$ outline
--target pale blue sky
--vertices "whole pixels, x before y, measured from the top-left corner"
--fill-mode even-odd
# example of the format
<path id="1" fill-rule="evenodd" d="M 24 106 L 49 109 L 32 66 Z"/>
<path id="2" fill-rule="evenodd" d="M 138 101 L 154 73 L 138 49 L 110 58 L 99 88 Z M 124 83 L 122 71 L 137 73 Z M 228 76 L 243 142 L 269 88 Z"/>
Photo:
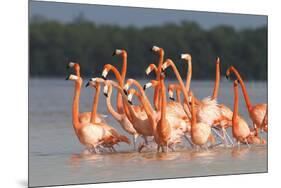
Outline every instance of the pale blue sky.
<path id="1" fill-rule="evenodd" d="M 89 20 L 94 21 L 97 23 L 110 24 L 115 24 L 123 26 L 133 25 L 139 27 L 155 25 L 161 25 L 168 22 L 179 23 L 184 20 L 197 22 L 201 26 L 206 29 L 208 29 L 218 25 L 231 25 L 237 29 L 246 28 L 256 28 L 267 24 L 267 17 L 258 15 L 232 14 L 214 13 L 191 11 L 172 10 L 160 9 L 138 8 L 125 7 L 84 4 L 56 3 L 58 2 L 42 2 L 30 1 L 30 16 L 39 14 L 49 19 L 56 20 L 63 22 L 70 22 L 75 17 L 81 13 Z"/>

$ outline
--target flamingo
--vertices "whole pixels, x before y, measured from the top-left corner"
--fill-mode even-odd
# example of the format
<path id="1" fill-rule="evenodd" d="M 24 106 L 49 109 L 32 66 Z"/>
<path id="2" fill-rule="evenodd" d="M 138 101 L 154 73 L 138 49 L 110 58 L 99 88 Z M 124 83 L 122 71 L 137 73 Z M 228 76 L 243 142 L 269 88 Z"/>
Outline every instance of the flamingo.
<path id="1" fill-rule="evenodd" d="M 70 74 L 66 79 L 75 81 L 75 86 L 73 103 L 72 108 L 72 120 L 74 129 L 77 136 L 81 144 L 85 145 L 88 150 L 97 153 L 99 152 L 98 149 L 105 147 L 112 149 L 114 145 L 120 142 L 124 142 L 130 144 L 129 139 L 125 136 L 121 135 L 112 127 L 104 123 L 97 122 L 96 119 L 97 113 L 98 96 L 100 89 L 99 85 L 96 85 L 96 94 L 94 100 L 94 105 L 92 110 L 90 122 L 81 122 L 79 119 L 79 103 L 81 87 L 83 82 L 82 77 Z"/>
<path id="2" fill-rule="evenodd" d="M 122 62 L 121 79 L 121 84 L 120 82 L 121 88 L 125 80 L 127 69 L 127 54 L 126 50 L 122 49 L 117 49 L 113 52 L 112 56 L 121 56 L 122 58 Z M 118 93 L 117 96 L 117 111 L 120 113 L 124 113 L 123 105 L 122 101 L 122 97 L 120 93 Z"/>
<path id="3" fill-rule="evenodd" d="M 258 129 L 263 129 L 263 125 L 266 125 L 266 128 L 263 130 L 267 132 L 268 123 L 267 120 L 267 104 L 264 103 L 260 104 L 252 105 L 247 91 L 244 82 L 236 68 L 232 66 L 231 66 L 227 69 L 226 74 L 226 78 L 228 79 L 230 74 L 233 72 L 238 80 L 240 84 L 244 97 L 248 111 L 250 117 L 253 122 L 253 124 L 255 131 L 255 133 L 258 137 Z"/>
<path id="4" fill-rule="evenodd" d="M 118 85 L 117 83 L 111 80 L 108 80 L 109 83 L 111 83 L 107 91 L 107 89 L 104 90 L 104 94 L 106 97 L 106 102 L 107 108 L 109 112 L 118 123 L 119 121 L 119 123 L 125 131 L 133 136 L 134 151 L 135 149 L 136 151 L 136 145 L 137 137 L 139 136 L 132 124 L 124 113 L 120 113 L 114 110 L 113 105 L 112 107 L 111 103 L 112 88 L 111 84 Z M 95 83 L 105 83 L 105 80 L 100 78 L 91 78 L 89 82 L 88 82 L 86 86 L 91 85 L 95 85 Z M 122 95 L 121 96 L 122 98 Z"/>
<path id="5" fill-rule="evenodd" d="M 168 113 L 174 114 L 179 116 L 180 118 L 184 119 L 188 118 L 187 117 L 184 110 L 182 106 L 179 102 L 173 101 L 169 102 L 168 102 L 166 106 Z M 148 75 L 153 71 L 157 74 L 158 70 L 155 64 L 151 64 L 147 67 L 146 72 L 147 76 Z M 153 85 L 155 89 L 157 88 L 158 84 L 159 83 L 155 80 L 153 80 L 151 84 L 149 82 L 147 86 L 145 85 L 144 89 L 145 89 Z M 180 90 L 180 86 L 179 88 L 178 84 L 174 84 L 177 89 Z M 170 96 L 170 91 L 169 94 Z"/>
<path id="6" fill-rule="evenodd" d="M 180 86 L 177 84 L 173 83 L 168 85 L 168 89 L 169 99 L 173 101 L 175 101 L 179 103 L 181 102 L 180 92 L 181 92 Z M 176 101 L 175 98 L 173 96 L 174 91 L 176 91 Z"/>
<path id="7" fill-rule="evenodd" d="M 221 129 L 222 133 L 223 136 L 221 137 L 225 144 L 225 145 L 229 144 L 227 142 L 227 137 L 231 143 L 233 143 L 231 139 L 226 130 L 226 128 L 227 128 L 232 125 L 232 119 L 233 113 L 230 108 L 223 104 L 218 104 L 218 106 L 220 110 L 220 117 L 218 121 L 216 122 L 219 124 L 215 125 L 215 127 L 219 127 Z M 215 83 L 213 91 L 211 98 L 213 100 L 217 100 L 218 96 L 219 87 L 220 83 L 220 59 L 221 58 L 217 57 L 216 62 L 216 70 Z"/>
<path id="8" fill-rule="evenodd" d="M 234 138 L 236 139 L 238 147 L 240 146 L 240 142 L 248 144 L 266 144 L 266 142 L 265 140 L 260 138 L 250 131 L 250 129 L 247 123 L 242 117 L 238 115 L 238 104 L 239 99 L 238 86 L 238 82 L 239 81 L 235 80 L 233 85 L 234 89 L 234 105 L 233 109 L 232 126 L 232 133 Z"/>
<path id="9" fill-rule="evenodd" d="M 91 112 L 83 112 L 79 114 L 79 121 L 82 122 L 90 122 L 91 116 Z M 67 68 L 73 68 L 75 72 L 75 73 L 79 78 L 80 76 L 80 65 L 78 63 L 70 62 L 67 66 Z M 96 119 L 97 122 L 101 122 L 106 123 L 105 119 L 103 119 L 107 116 L 102 114 L 97 114 Z"/>
<path id="10" fill-rule="evenodd" d="M 163 124 L 159 126 L 159 122 L 161 121 L 162 111 L 166 111 L 166 109 L 165 105 L 162 109 L 162 104 L 160 106 L 162 110 L 154 111 L 152 107 L 149 102 L 149 101 L 144 92 L 143 89 L 137 81 L 133 79 L 129 79 L 125 85 L 123 89 L 127 90 L 128 96 L 128 102 L 132 104 L 131 99 L 132 101 L 132 95 L 135 93 L 133 89 L 128 90 L 129 87 L 133 84 L 135 84 L 140 91 L 140 94 L 137 94 L 140 101 L 145 107 L 147 115 L 147 117 L 153 128 L 154 138 L 154 139 L 158 145 L 158 152 L 160 147 L 162 148 L 162 151 L 165 151 L 164 146 L 166 146 L 172 149 L 173 150 L 172 146 L 177 143 L 180 142 L 180 136 L 183 131 L 180 130 L 180 126 L 177 123 L 176 119 L 172 120 L 172 117 L 167 117 L 168 121 L 173 123 L 173 127 L 168 126 L 172 129 L 168 131 L 163 127 L 167 126 Z M 158 80 L 152 83 L 156 83 L 154 87 L 158 84 Z M 151 81 L 149 83 L 144 86 L 151 85 L 152 85 Z M 162 103 L 164 102 L 162 98 L 161 100 Z M 162 96 L 162 92 L 161 93 L 161 98 Z M 166 134 L 166 138 L 165 136 L 164 134 Z M 164 141 L 166 140 L 167 142 Z M 162 91 L 162 87 L 161 90 Z"/>
<path id="11" fill-rule="evenodd" d="M 156 75 L 156 80 L 160 81 L 160 75 L 161 69 L 164 59 L 164 49 L 157 46 L 153 46 L 151 49 L 151 51 L 159 55 L 159 59 L 158 64 Z M 154 105 L 157 111 L 159 109 L 160 103 L 160 99 L 159 95 L 160 89 L 158 85 L 154 92 L 154 97 L 153 99 Z"/>
<path id="12" fill-rule="evenodd" d="M 123 85 L 124 87 L 124 83 L 121 75 L 120 74 L 120 73 L 114 66 L 110 64 L 105 64 L 102 73 L 102 77 L 105 81 L 107 78 L 107 76 L 110 71 L 112 71 L 116 78 L 118 83 L 122 89 Z M 141 113 L 143 110 L 144 109 L 140 106 L 134 106 L 134 110 Z M 131 121 L 130 113 L 128 112 L 126 108 L 123 109 L 126 111 L 124 111 L 126 115 L 129 119 Z M 124 100 L 122 100 L 123 102 L 123 106 L 124 104 Z"/>
<path id="13" fill-rule="evenodd" d="M 195 110 L 195 104 L 193 94 L 191 91 L 189 93 L 191 105 L 191 112 L 192 116 L 191 121 L 191 137 L 192 141 L 195 145 L 202 146 L 206 144 L 211 136 L 211 129 L 210 125 L 203 122 L 197 121 L 197 113 Z M 198 110 L 197 108 L 196 110 Z"/>

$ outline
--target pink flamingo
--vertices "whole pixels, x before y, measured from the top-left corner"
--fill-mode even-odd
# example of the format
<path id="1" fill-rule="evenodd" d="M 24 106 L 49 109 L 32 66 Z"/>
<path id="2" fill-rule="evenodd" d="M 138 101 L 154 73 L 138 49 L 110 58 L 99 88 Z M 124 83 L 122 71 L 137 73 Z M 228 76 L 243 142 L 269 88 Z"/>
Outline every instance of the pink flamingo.
<path id="1" fill-rule="evenodd" d="M 240 84 L 244 97 L 248 111 L 249 115 L 253 122 L 253 125 L 255 129 L 256 134 L 258 137 L 258 129 L 262 129 L 264 124 L 265 125 L 268 126 L 268 122 L 263 120 L 267 120 L 267 104 L 260 104 L 252 105 L 247 91 L 244 82 L 239 73 L 233 66 L 231 66 L 227 69 L 226 74 L 227 79 L 232 72 L 233 72 L 238 80 Z M 263 130 L 267 132 L 267 128 Z"/>
<path id="2" fill-rule="evenodd" d="M 79 119 L 79 102 L 80 96 L 81 86 L 83 82 L 82 77 L 74 75 L 70 75 L 65 79 L 75 81 L 75 86 L 73 103 L 72 108 L 72 116 L 73 126 L 76 134 L 81 144 L 85 145 L 89 151 L 93 151 L 97 153 L 99 148 L 105 147 L 113 149 L 114 145 L 120 142 L 125 142 L 129 144 L 131 143 L 126 136 L 121 135 L 112 127 L 104 123 L 100 123 L 96 121 L 98 98 L 100 89 L 99 85 L 96 85 L 96 94 L 94 98 L 94 103 L 92 111 L 91 116 L 90 122 L 81 122 Z"/>

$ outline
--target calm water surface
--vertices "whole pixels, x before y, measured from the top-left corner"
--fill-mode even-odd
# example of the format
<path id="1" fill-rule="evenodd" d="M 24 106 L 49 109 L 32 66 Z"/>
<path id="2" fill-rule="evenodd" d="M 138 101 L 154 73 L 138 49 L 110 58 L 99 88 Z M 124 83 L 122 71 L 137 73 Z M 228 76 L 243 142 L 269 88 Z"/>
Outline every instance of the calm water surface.
<path id="1" fill-rule="evenodd" d="M 73 184 L 146 179 L 198 176 L 263 172 L 267 172 L 267 146 L 260 146 L 242 147 L 238 149 L 220 147 L 206 151 L 192 151 L 186 142 L 176 152 L 164 153 L 148 152 L 141 153 L 133 152 L 133 146 L 122 144 L 116 147 L 119 153 L 95 154 L 91 155 L 83 153 L 84 148 L 78 141 L 73 130 L 71 120 L 71 109 L 73 94 L 74 83 L 71 81 L 66 81 L 62 79 L 31 79 L 29 83 L 29 186 Z M 267 84 L 264 82 L 248 82 L 246 85 L 253 104 L 258 102 L 267 103 Z M 219 103 L 223 103 L 227 105 L 232 109 L 233 103 L 233 87 L 232 82 L 222 81 L 220 86 L 219 97 Z M 195 94 L 201 99 L 211 94 L 213 89 L 213 81 L 192 81 L 191 87 Z M 81 92 L 80 105 L 80 111 L 90 111 L 93 97 L 93 89 L 83 87 Z M 251 125 L 247 112 L 242 94 L 240 94 L 239 112 L 247 121 Z M 105 120 L 123 134 L 131 138 L 110 115 Z M 107 114 L 104 96 L 101 93 L 98 111 L 100 113 Z M 152 90 L 148 90 L 147 93 L 151 100 Z M 115 104 L 115 97 L 112 97 L 112 103 Z"/>

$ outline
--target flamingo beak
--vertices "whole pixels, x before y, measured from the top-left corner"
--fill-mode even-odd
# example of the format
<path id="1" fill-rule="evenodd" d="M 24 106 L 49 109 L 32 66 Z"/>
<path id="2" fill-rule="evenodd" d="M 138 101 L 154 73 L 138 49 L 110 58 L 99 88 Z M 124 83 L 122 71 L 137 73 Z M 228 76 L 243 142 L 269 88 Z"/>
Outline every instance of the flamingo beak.
<path id="1" fill-rule="evenodd" d="M 116 51 L 115 50 L 112 54 L 112 56 L 115 56 L 116 55 Z"/>
<path id="2" fill-rule="evenodd" d="M 124 95 L 128 95 L 128 93 L 126 89 L 123 89 L 123 92 L 126 94 Z"/>
<path id="3" fill-rule="evenodd" d="M 228 81 L 229 77 L 228 74 L 227 76 L 226 74 L 225 76 Z"/>
<path id="4" fill-rule="evenodd" d="M 143 85 L 143 89 L 145 92 L 146 89 L 146 85 L 147 84 Z"/>
<path id="5" fill-rule="evenodd" d="M 87 88 L 90 84 L 90 82 L 88 81 L 85 86 Z"/>
<path id="6" fill-rule="evenodd" d="M 175 101 L 175 98 L 173 97 L 169 97 L 170 100 Z"/>
<path id="7" fill-rule="evenodd" d="M 133 105 L 132 101 L 128 100 L 128 103 L 131 105 Z"/>
<path id="8" fill-rule="evenodd" d="M 69 80 L 70 76 L 71 75 L 67 76 L 65 80 Z"/>
<path id="9" fill-rule="evenodd" d="M 106 84 L 103 91 L 104 96 L 107 98 L 108 96 L 108 86 Z"/>

